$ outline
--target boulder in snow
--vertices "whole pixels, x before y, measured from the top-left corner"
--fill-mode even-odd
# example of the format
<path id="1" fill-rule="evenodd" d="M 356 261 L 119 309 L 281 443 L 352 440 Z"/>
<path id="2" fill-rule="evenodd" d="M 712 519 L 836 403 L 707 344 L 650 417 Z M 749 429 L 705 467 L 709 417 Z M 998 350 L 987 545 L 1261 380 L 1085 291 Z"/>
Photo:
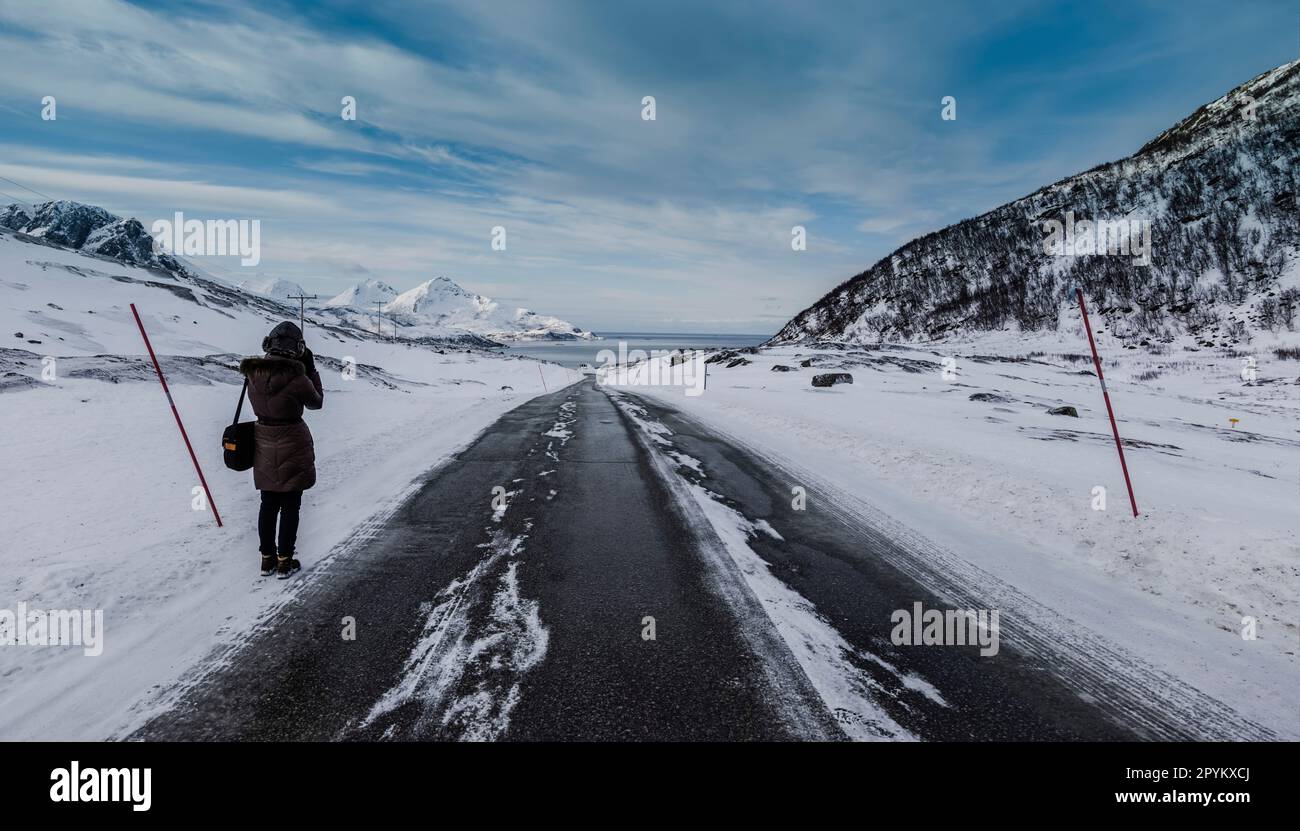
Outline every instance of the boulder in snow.
<path id="1" fill-rule="evenodd" d="M 815 387 L 830 387 L 839 384 L 853 384 L 853 378 L 850 373 L 838 372 L 836 373 L 826 373 L 815 375 L 812 379 L 812 385 Z"/>

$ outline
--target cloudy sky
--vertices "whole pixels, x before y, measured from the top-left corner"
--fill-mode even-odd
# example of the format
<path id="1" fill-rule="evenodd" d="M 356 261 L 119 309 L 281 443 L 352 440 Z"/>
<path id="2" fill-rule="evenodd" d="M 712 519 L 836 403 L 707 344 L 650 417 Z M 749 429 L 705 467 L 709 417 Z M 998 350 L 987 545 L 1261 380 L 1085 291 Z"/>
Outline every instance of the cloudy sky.
<path id="1" fill-rule="evenodd" d="M 944 2 L 596 2 L 509 0 L 224 3 L 0 0 L 0 190 L 4 200 L 78 199 L 150 223 L 157 217 L 261 219 L 262 263 L 248 270 L 233 259 L 204 258 L 200 264 L 232 280 L 283 276 L 325 296 L 372 276 L 404 289 L 443 274 L 470 289 L 599 331 L 770 333 L 829 289 L 917 235 L 975 215 L 1065 176 L 1123 156 L 1200 105 L 1259 73 L 1300 56 L 1300 7 L 1291 2 Z M 807 227 L 807 251 L 790 250 L 793 225 Z M 940 120 L 941 98 L 957 98 L 957 121 Z M 42 97 L 56 97 L 57 120 L 41 120 Z M 356 98 L 357 120 L 340 118 L 342 96 Z M 491 250 L 492 227 L 506 227 L 506 251 Z M 642 120 L 642 97 L 656 98 L 656 121 Z"/>

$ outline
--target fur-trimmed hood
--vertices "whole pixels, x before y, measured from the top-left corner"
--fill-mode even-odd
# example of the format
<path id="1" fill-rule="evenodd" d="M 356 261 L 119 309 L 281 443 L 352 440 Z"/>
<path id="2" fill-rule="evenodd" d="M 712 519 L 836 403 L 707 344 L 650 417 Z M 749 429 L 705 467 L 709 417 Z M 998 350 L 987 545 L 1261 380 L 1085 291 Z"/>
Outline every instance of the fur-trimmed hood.
<path id="1" fill-rule="evenodd" d="M 239 366 L 239 371 L 248 378 L 255 373 L 264 372 L 269 375 L 286 373 L 292 376 L 306 375 L 306 371 L 303 363 L 295 359 L 270 354 L 260 357 L 249 357 L 242 360 Z"/>

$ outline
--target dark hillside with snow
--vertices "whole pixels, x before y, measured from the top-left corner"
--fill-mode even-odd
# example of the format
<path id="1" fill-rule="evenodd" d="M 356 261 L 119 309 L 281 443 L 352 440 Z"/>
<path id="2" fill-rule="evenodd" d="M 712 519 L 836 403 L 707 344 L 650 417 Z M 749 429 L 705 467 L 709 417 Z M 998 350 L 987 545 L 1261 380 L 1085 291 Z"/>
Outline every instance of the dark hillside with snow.
<path id="1" fill-rule="evenodd" d="M 1146 144 L 1133 156 L 1075 175 L 994 210 L 914 240 L 841 285 L 795 317 L 773 338 L 771 343 L 925 341 L 994 330 L 1054 331 L 1079 285 L 1108 330 L 1128 346 L 1179 341 L 1189 346 L 1229 346 L 1249 341 L 1260 333 L 1293 331 L 1300 299 L 1300 212 L 1297 207 L 1300 178 L 1300 62 L 1293 62 L 1261 75 L 1202 108 Z M 1131 256 L 1084 254 L 1056 257 L 1045 252 L 1046 220 L 1065 221 L 1068 211 L 1078 220 L 1150 221 L 1150 265 L 1138 265 Z"/>

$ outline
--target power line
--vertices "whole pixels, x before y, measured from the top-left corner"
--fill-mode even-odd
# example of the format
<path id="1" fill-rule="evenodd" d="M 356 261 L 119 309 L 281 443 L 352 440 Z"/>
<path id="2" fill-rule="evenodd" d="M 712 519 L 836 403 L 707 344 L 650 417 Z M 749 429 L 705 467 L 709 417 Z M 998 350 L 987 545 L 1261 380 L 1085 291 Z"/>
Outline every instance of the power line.
<path id="1" fill-rule="evenodd" d="M 0 176 L 0 180 L 6 181 L 18 186 L 19 187 L 43 197 L 48 200 L 52 201 L 56 201 L 53 197 L 35 190 L 7 177 Z M 11 195 L 10 198 L 14 198 Z"/>
<path id="2" fill-rule="evenodd" d="M 305 301 L 308 299 L 318 299 L 318 295 L 314 294 L 310 295 L 300 294 L 298 295 L 288 295 L 286 299 L 298 299 L 300 302 L 300 330 L 305 331 Z"/>

